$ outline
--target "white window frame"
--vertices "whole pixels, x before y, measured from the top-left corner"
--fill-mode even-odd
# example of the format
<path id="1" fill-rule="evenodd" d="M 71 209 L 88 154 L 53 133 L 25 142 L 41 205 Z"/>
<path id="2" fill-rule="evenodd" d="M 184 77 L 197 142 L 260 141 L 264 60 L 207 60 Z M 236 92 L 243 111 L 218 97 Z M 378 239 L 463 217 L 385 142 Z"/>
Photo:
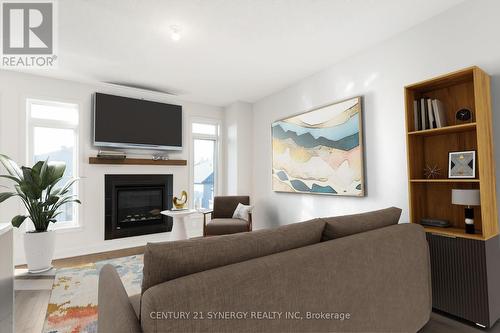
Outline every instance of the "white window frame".
<path id="1" fill-rule="evenodd" d="M 79 178 L 79 136 L 80 114 L 81 107 L 79 103 L 35 98 L 26 98 L 27 142 L 27 160 L 30 166 L 34 164 L 34 127 L 40 127 L 62 129 L 69 129 L 73 130 L 74 134 L 73 173 L 73 178 Z M 76 107 L 77 111 L 77 122 L 75 123 L 68 121 L 48 119 L 33 118 L 31 115 L 31 108 L 32 104 L 50 106 L 67 106 Z M 73 204 L 73 221 L 68 221 L 53 223 L 49 225 L 50 230 L 59 230 L 79 228 L 81 227 L 79 221 L 79 204 Z M 78 181 L 73 186 L 73 192 L 77 196 L 80 192 Z M 65 184 L 58 184 L 58 186 L 62 186 Z"/>
<path id="2" fill-rule="evenodd" d="M 220 163 L 221 150 L 221 121 L 216 119 L 202 118 L 192 118 L 189 123 L 190 143 L 190 190 L 192 194 L 190 200 L 190 204 L 194 209 L 194 141 L 198 139 L 212 140 L 215 141 L 214 164 L 214 197 L 219 195 L 219 191 L 221 187 L 220 179 L 221 169 L 222 163 Z M 217 128 L 217 132 L 215 135 L 207 134 L 193 133 L 193 124 L 200 124 L 215 125 Z"/>

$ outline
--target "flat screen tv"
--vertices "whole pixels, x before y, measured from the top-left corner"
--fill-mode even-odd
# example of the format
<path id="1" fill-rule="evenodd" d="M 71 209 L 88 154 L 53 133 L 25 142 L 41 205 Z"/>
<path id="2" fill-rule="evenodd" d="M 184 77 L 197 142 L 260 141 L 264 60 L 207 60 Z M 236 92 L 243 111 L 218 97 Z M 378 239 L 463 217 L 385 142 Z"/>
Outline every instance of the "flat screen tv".
<path id="1" fill-rule="evenodd" d="M 94 97 L 94 145 L 101 147 L 130 148 L 136 148 L 162 150 L 182 150 L 182 106 L 104 94 L 96 93 Z"/>

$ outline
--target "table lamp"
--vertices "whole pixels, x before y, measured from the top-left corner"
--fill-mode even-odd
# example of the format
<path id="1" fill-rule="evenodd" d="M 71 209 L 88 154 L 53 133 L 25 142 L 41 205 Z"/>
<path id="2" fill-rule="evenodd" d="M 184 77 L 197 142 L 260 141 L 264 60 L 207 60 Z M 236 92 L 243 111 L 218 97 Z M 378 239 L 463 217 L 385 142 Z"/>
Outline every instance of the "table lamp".
<path id="1" fill-rule="evenodd" d="M 466 233 L 471 234 L 475 234 L 474 221 L 474 211 L 471 206 L 480 206 L 480 191 L 476 189 L 452 189 L 452 204 L 466 206 L 465 211 L 465 229 Z"/>

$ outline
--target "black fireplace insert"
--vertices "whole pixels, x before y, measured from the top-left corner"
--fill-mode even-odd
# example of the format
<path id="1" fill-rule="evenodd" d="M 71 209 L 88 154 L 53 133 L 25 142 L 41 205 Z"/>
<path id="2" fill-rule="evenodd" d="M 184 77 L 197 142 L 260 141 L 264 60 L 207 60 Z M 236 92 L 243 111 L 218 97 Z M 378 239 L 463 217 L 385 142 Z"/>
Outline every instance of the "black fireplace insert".
<path id="1" fill-rule="evenodd" d="M 158 175 L 154 174 L 138 175 L 122 175 L 105 175 L 105 240 L 134 236 L 163 232 L 168 232 L 172 230 L 172 218 L 163 215 L 159 212 L 172 208 L 172 199 L 173 175 Z"/>

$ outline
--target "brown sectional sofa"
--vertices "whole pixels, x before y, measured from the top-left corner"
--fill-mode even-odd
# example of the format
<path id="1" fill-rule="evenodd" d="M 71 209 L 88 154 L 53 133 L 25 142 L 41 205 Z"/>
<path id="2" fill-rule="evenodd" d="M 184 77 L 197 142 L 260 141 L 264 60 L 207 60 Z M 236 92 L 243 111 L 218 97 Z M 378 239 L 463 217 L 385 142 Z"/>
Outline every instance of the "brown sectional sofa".
<path id="1" fill-rule="evenodd" d="M 107 264 L 101 271 L 99 281 L 99 308 L 98 329 L 99 333 L 150 332 L 416 332 L 428 321 L 431 309 L 431 292 L 428 248 L 423 228 L 413 224 L 397 224 L 401 211 L 395 207 L 363 214 L 318 219 L 255 232 L 181 241 L 148 244 L 144 256 L 144 275 L 141 295 L 128 297 L 113 266 Z"/>

